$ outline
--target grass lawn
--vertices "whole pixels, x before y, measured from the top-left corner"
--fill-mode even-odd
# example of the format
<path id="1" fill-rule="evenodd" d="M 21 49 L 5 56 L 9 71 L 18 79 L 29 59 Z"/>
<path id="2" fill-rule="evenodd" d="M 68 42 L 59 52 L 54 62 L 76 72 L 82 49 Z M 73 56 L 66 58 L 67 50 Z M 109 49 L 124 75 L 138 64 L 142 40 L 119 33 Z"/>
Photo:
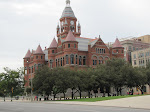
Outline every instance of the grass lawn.
<path id="1" fill-rule="evenodd" d="M 99 101 L 110 100 L 123 98 L 134 97 L 139 96 L 143 96 L 141 95 L 128 95 L 124 96 L 117 96 L 109 97 L 105 97 L 91 98 L 86 98 L 80 99 L 66 100 L 61 100 L 64 101 L 75 101 L 88 102 L 94 102 Z"/>

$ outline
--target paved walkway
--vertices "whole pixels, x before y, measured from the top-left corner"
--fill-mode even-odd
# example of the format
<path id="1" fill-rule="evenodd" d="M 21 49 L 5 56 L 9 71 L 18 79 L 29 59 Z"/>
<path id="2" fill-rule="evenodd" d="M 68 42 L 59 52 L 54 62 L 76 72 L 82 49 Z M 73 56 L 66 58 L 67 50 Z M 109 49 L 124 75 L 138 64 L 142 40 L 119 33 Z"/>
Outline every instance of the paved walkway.
<path id="1" fill-rule="evenodd" d="M 106 106 L 121 107 L 134 108 L 149 109 L 150 109 L 150 95 L 145 95 L 147 96 L 141 96 L 126 98 L 118 99 L 110 100 L 95 102 L 81 102 L 73 101 L 75 102 L 71 101 L 61 101 L 49 102 L 45 102 L 48 103 L 54 103 L 69 104 L 74 104 L 85 105 L 89 105 L 102 106 Z"/>

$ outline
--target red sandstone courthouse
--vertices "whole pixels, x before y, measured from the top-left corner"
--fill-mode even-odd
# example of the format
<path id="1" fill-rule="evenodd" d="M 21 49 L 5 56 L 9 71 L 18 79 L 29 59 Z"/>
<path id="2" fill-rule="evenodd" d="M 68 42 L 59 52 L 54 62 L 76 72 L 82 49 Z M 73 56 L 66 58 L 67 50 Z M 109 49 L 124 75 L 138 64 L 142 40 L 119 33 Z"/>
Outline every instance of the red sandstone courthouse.
<path id="1" fill-rule="evenodd" d="M 89 67 L 95 67 L 96 65 L 105 63 L 106 60 L 113 58 L 124 58 L 124 49 L 121 45 L 118 39 L 116 39 L 115 43 L 114 43 L 112 48 L 108 48 L 105 44 L 100 37 L 99 37 L 95 39 L 80 37 L 81 33 L 81 26 L 79 22 L 77 24 L 77 18 L 76 18 L 72 9 L 70 6 L 70 0 L 66 0 L 66 6 L 64 10 L 60 19 L 60 25 L 57 26 L 57 42 L 55 38 L 54 38 L 50 45 L 48 49 L 42 50 L 40 45 L 38 46 L 36 50 L 32 50 L 32 53 L 29 49 L 24 59 L 25 77 L 26 82 L 25 86 L 28 87 L 29 85 L 29 81 L 31 78 L 31 76 L 34 77 L 34 72 L 39 68 L 44 65 L 48 65 L 50 68 L 61 67 L 61 66 L 66 67 L 68 66 L 72 68 L 76 67 L 76 66 L 83 69 Z"/>

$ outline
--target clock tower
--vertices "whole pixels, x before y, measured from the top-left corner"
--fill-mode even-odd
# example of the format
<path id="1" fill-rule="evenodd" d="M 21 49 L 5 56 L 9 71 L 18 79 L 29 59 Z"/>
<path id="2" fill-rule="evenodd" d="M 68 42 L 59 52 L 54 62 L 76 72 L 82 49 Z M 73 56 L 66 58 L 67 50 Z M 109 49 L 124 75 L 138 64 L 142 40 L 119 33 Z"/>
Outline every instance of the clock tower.
<path id="1" fill-rule="evenodd" d="M 66 0 L 66 6 L 64 10 L 60 19 L 60 23 L 57 27 L 57 37 L 63 39 L 65 39 L 67 36 L 70 30 L 71 32 L 72 30 L 73 35 L 76 37 L 80 37 L 81 33 L 81 26 L 79 27 L 80 24 L 78 23 L 77 25 L 77 18 L 76 18 L 72 9 L 70 5 L 70 0 Z"/>

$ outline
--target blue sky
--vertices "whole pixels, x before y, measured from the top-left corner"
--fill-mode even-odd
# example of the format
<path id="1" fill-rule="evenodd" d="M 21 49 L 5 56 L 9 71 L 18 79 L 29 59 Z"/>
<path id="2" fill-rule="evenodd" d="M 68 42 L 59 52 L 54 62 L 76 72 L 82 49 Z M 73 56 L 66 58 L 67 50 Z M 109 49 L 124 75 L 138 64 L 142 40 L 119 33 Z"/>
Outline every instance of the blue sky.
<path id="1" fill-rule="evenodd" d="M 58 23 L 62 13 L 65 7 L 65 0 L 0 0 L 0 52 L 0 72 L 2 72 L 4 67 L 8 67 L 12 69 L 15 69 L 23 66 L 23 59 L 28 49 L 33 50 L 31 49 L 36 49 L 39 44 L 44 48 L 49 46 L 54 36 L 56 37 L 56 27 Z M 116 38 L 134 37 L 150 34 L 150 10 L 149 3 L 150 5 L 150 0 L 71 0 L 71 6 L 75 14 L 81 25 L 82 37 L 94 38 L 100 35 L 105 43 L 110 42 L 114 42 Z"/>

